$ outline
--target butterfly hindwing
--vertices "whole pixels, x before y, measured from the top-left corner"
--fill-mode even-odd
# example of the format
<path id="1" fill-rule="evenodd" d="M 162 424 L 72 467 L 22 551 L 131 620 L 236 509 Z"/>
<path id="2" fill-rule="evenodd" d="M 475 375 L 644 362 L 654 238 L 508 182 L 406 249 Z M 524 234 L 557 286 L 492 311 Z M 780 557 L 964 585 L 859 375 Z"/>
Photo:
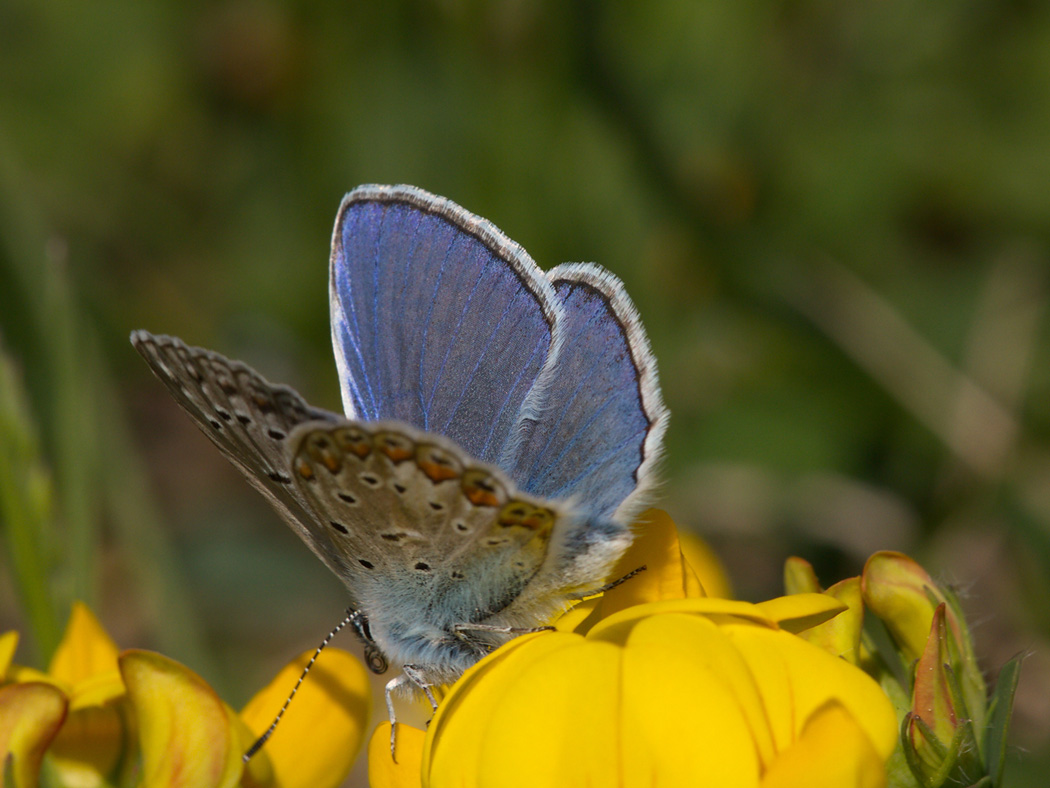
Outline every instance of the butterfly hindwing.
<path id="1" fill-rule="evenodd" d="M 547 390 L 544 410 L 508 465 L 520 486 L 533 494 L 552 499 L 572 498 L 596 516 L 628 520 L 638 509 L 652 475 L 667 419 L 657 380 L 655 363 L 638 314 L 617 277 L 594 264 L 568 264 L 556 267 L 548 274 L 564 307 L 562 325 L 565 340 L 560 353 L 557 372 Z"/>
<path id="2" fill-rule="evenodd" d="M 530 586 L 534 578 L 556 575 L 551 549 L 564 550 L 572 529 L 580 527 L 574 515 L 555 504 L 522 495 L 499 470 L 471 458 L 441 436 L 425 433 L 401 423 L 341 421 L 336 423 L 304 424 L 295 430 L 289 442 L 289 465 L 295 484 L 315 520 L 326 525 L 332 552 L 338 554 L 356 601 L 396 660 L 408 656 L 398 652 L 399 633 L 411 631 L 431 642 L 450 637 L 456 627 L 493 619 L 533 591 L 542 595 L 550 589 Z M 531 618 L 512 622 L 526 625 Z"/>
<path id="3" fill-rule="evenodd" d="M 491 224 L 446 200 L 411 187 L 365 186 L 348 193 L 340 209 L 333 236 L 330 282 L 333 339 L 347 414 L 366 420 L 398 420 L 448 437 L 469 454 L 483 461 L 495 462 L 514 438 L 512 431 L 522 416 L 536 409 L 559 346 L 557 327 L 561 307 L 551 285 L 524 250 Z"/>

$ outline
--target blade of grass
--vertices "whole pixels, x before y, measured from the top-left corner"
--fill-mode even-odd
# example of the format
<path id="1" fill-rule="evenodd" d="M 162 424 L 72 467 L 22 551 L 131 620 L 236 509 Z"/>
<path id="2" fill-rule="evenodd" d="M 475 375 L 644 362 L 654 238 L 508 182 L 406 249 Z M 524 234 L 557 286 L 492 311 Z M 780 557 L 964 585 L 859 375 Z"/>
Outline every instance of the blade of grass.
<path id="1" fill-rule="evenodd" d="M 26 361 L 26 387 L 35 406 L 43 449 L 53 470 L 55 521 L 60 538 L 55 541 L 54 593 L 60 608 L 67 610 L 76 598 L 92 605 L 96 591 L 95 573 L 99 521 L 99 498 L 95 482 L 97 437 L 94 428 L 90 370 L 83 363 L 83 326 L 66 270 L 66 244 L 52 234 L 27 185 L 32 183 L 0 132 L 0 325 L 12 350 Z"/>
<path id="2" fill-rule="evenodd" d="M 1000 670 L 990 704 L 991 713 L 985 731 L 985 744 L 986 769 L 993 785 L 998 786 L 1002 784 L 1003 771 L 1006 759 L 1008 735 L 1011 719 L 1014 699 L 1019 681 L 1021 659 L 1018 657 L 1011 660 Z"/>
<path id="3" fill-rule="evenodd" d="M 846 268 L 830 260 L 812 262 L 814 276 L 785 284 L 784 297 L 789 303 L 823 332 L 847 354 L 981 479 L 998 482 L 1005 450 L 1011 446 L 1019 428 L 1016 416 L 974 380 L 956 368 L 913 327 L 893 305 Z M 968 419 L 983 426 L 978 435 L 960 435 L 955 423 L 955 413 L 961 409 L 968 413 Z"/>
<path id="4" fill-rule="evenodd" d="M 51 589 L 54 558 L 50 547 L 54 542 L 52 512 L 53 492 L 50 474 L 41 457 L 39 443 L 21 378 L 13 361 L 0 345 L 0 522 L 7 547 L 7 560 L 37 652 L 36 659 L 43 660 L 57 645 L 62 631 Z"/>

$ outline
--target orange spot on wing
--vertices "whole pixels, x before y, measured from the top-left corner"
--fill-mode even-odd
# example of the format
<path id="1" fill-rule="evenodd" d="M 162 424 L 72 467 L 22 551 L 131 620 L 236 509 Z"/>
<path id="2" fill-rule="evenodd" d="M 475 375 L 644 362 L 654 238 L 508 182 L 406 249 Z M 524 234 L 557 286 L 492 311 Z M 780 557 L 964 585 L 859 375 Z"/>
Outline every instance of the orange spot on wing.
<path id="1" fill-rule="evenodd" d="M 480 469 L 470 469 L 463 475 L 462 488 L 464 494 L 471 503 L 476 506 L 497 507 L 501 505 L 506 498 L 506 494 L 501 484 L 490 474 Z"/>
<path id="2" fill-rule="evenodd" d="M 347 427 L 334 431 L 333 436 L 337 446 L 345 452 L 363 459 L 372 451 L 372 439 L 368 433 L 357 427 Z"/>
<path id="3" fill-rule="evenodd" d="M 379 450 L 396 464 L 403 462 L 413 457 L 415 453 L 414 444 L 407 437 L 393 433 L 378 433 L 376 439 Z"/>

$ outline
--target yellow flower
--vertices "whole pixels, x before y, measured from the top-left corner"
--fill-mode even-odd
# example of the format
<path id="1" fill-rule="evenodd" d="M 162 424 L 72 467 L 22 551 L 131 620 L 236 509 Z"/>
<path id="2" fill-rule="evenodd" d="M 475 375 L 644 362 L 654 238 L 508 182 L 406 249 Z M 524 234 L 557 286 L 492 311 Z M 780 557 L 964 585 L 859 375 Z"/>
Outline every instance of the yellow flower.
<path id="1" fill-rule="evenodd" d="M 9 761 L 15 788 L 35 788 L 40 765 L 44 754 L 58 732 L 67 714 L 67 700 L 62 692 L 50 684 L 38 681 L 29 681 L 22 683 L 11 683 L 0 686 L 0 768 L 6 768 Z M 0 637 L 0 668 L 7 668 L 17 642 L 17 633 L 9 632 Z"/>
<path id="2" fill-rule="evenodd" d="M 767 775 L 818 785 L 822 774 L 836 773 L 835 786 L 880 784 L 881 765 L 895 747 L 896 723 L 892 708 L 879 687 L 865 674 L 782 629 L 756 606 L 724 600 L 691 599 L 639 605 L 603 620 L 586 635 L 552 633 L 518 639 L 478 665 L 453 687 L 431 724 L 422 757 L 424 786 L 686 785 L 703 775 L 709 785 L 764 785 Z M 844 738 L 831 737 L 819 763 L 789 757 L 795 745 L 812 746 L 811 738 L 829 736 L 819 719 L 825 714 L 852 720 L 852 725 L 836 726 Z"/>
<path id="3" fill-rule="evenodd" d="M 269 725 L 312 651 L 290 664 L 237 715 L 198 675 L 171 659 L 149 651 L 131 650 L 121 653 L 86 607 L 77 603 L 47 675 L 26 667 L 8 667 L 3 674 L 10 683 L 0 688 L 0 763 L 7 753 L 13 754 L 15 788 L 34 788 L 45 750 L 58 784 L 78 787 L 147 785 L 151 788 L 298 788 L 336 786 L 344 780 L 362 743 L 370 702 L 370 688 L 366 670 L 354 656 L 334 648 L 327 649 L 296 696 L 296 703 L 261 752 L 245 768 L 241 755 Z M 0 669 L 9 665 L 18 634 L 0 636 Z"/>
<path id="4" fill-rule="evenodd" d="M 19 685 L 34 680 L 45 682 L 61 693 L 68 706 L 68 714 L 53 741 L 49 742 L 48 753 L 59 784 L 89 788 L 105 784 L 117 768 L 126 747 L 125 728 L 119 702 L 125 692 L 117 664 L 118 649 L 88 608 L 80 602 L 74 604 L 66 630 L 45 674 L 26 667 L 12 667 L 9 677 Z"/>
<path id="5" fill-rule="evenodd" d="M 283 788 L 307 788 L 341 785 L 363 745 L 371 707 L 371 686 L 369 674 L 359 659 L 340 649 L 328 647 L 311 668 L 308 679 L 301 685 L 289 710 L 262 751 L 268 756 L 275 776 L 274 784 Z M 282 669 L 267 686 L 253 697 L 239 714 L 256 738 L 267 729 L 313 652 L 305 652 Z"/>
<path id="6" fill-rule="evenodd" d="M 370 775 L 374 788 L 565 786 L 670 786 L 704 784 L 777 788 L 794 785 L 874 788 L 885 784 L 884 763 L 896 745 L 897 725 L 892 706 L 878 685 L 863 672 L 791 633 L 834 617 L 844 606 L 825 595 L 803 594 L 759 604 L 705 597 L 680 551 L 670 519 L 657 512 L 655 529 L 646 530 L 622 571 L 644 554 L 647 571 L 611 591 L 581 619 L 575 610 L 558 623 L 558 631 L 519 637 L 474 666 L 451 688 L 427 730 L 410 738 L 400 729 L 396 766 L 384 746 L 389 728 L 378 730 L 370 750 Z"/>

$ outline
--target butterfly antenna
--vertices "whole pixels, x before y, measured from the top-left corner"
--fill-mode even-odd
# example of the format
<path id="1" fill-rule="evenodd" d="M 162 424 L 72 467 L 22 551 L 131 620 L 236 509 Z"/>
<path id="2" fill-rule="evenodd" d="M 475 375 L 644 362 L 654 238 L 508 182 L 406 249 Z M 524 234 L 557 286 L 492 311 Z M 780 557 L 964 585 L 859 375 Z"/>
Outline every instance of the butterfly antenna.
<path id="1" fill-rule="evenodd" d="M 269 727 L 242 756 L 242 762 L 246 764 L 265 744 L 271 736 L 313 665 L 323 650 L 335 636 L 339 632 L 359 615 L 355 610 L 348 609 L 344 618 L 324 639 L 317 648 L 313 655 L 304 668 L 291 692 Z"/>
<path id="2" fill-rule="evenodd" d="M 597 589 L 591 590 L 574 595 L 572 598 L 580 600 L 592 598 L 605 593 L 619 586 L 642 572 L 647 570 L 647 565 L 642 565 L 619 578 L 608 583 Z"/>
<path id="3" fill-rule="evenodd" d="M 636 576 L 637 575 L 647 570 L 647 565 L 642 565 L 619 578 L 608 583 L 592 594 L 605 593 L 615 588 Z"/>

